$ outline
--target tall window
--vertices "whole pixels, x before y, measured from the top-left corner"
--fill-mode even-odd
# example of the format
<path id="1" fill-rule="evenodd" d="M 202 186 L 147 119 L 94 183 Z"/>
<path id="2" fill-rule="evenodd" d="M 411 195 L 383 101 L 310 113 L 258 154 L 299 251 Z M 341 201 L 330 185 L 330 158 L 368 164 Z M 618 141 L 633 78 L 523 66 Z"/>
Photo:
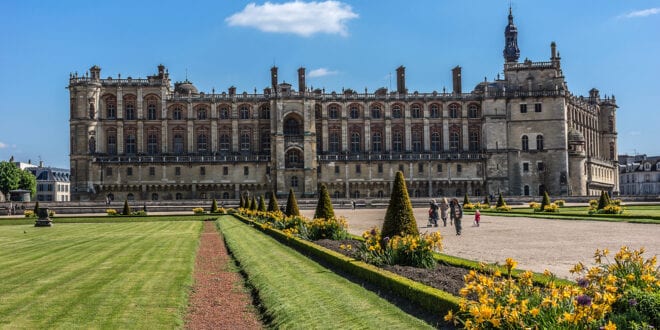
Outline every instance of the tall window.
<path id="1" fill-rule="evenodd" d="M 542 135 L 537 135 L 536 140 L 536 149 L 539 150 L 539 151 L 544 150 L 544 139 Z"/>
<path id="2" fill-rule="evenodd" d="M 442 142 L 440 133 L 436 132 L 433 132 L 431 135 L 431 151 L 434 152 L 440 152 L 442 149 Z"/>
<path id="3" fill-rule="evenodd" d="M 542 103 L 536 103 L 534 104 L 535 112 L 542 112 Z"/>
<path id="4" fill-rule="evenodd" d="M 151 103 L 151 101 L 150 100 L 147 106 L 147 119 L 150 120 L 156 120 L 157 118 L 157 112 L 156 114 L 157 109 L 156 104 Z"/>
<path id="5" fill-rule="evenodd" d="M 151 155 L 159 154 L 158 153 L 158 138 L 157 134 L 153 133 L 149 133 L 148 137 L 147 138 L 147 153 Z"/>
<path id="6" fill-rule="evenodd" d="M 460 108 L 458 104 L 457 104 L 454 103 L 449 105 L 449 117 L 452 118 L 459 118 L 460 113 Z"/>
<path id="7" fill-rule="evenodd" d="M 117 154 L 117 139 L 116 132 L 114 131 L 108 131 L 107 140 L 107 153 L 111 155 L 113 155 Z"/>
<path id="8" fill-rule="evenodd" d="M 521 139 L 522 148 L 520 148 L 524 151 L 528 151 L 529 149 L 529 140 L 527 136 L 525 135 L 523 135 Z"/>
<path id="9" fill-rule="evenodd" d="M 204 153 L 208 151 L 208 137 L 206 133 L 202 131 L 197 137 L 197 151 L 200 153 Z"/>
<path id="10" fill-rule="evenodd" d="M 475 104 L 471 104 L 468 108 L 468 117 L 473 119 L 479 117 L 479 106 Z"/>
<path id="11" fill-rule="evenodd" d="M 242 119 L 249 119 L 250 117 L 250 111 L 248 106 L 246 105 L 242 105 L 239 109 L 239 118 Z"/>
<path id="12" fill-rule="evenodd" d="M 261 119 L 270 119 L 270 107 L 267 105 L 263 105 L 261 108 Z"/>
<path id="13" fill-rule="evenodd" d="M 375 153 L 380 153 L 382 150 L 382 136 L 380 132 L 375 132 L 372 137 L 372 151 Z"/>
<path id="14" fill-rule="evenodd" d="M 296 176 L 292 176 L 291 179 L 291 187 L 298 187 L 298 177 Z"/>
<path id="15" fill-rule="evenodd" d="M 240 147 L 241 151 L 245 152 L 249 152 L 251 148 L 251 142 L 250 135 L 247 133 L 242 133 L 240 139 Z"/>
<path id="16" fill-rule="evenodd" d="M 528 185 L 525 185 L 524 188 L 524 196 L 529 196 L 530 194 L 530 190 Z"/>
<path id="17" fill-rule="evenodd" d="M 197 119 L 202 120 L 208 119 L 207 118 L 207 112 L 206 108 L 199 108 L 197 112 Z"/>
<path id="18" fill-rule="evenodd" d="M 350 118 L 353 119 L 357 119 L 361 116 L 360 115 L 359 107 L 355 106 L 351 106 L 350 111 Z"/>
<path id="19" fill-rule="evenodd" d="M 173 137 L 173 152 L 176 154 L 183 154 L 184 152 L 184 144 L 183 135 L 180 133 L 176 133 Z"/>
<path id="20" fill-rule="evenodd" d="M 300 124 L 296 119 L 292 118 L 289 118 L 285 121 L 284 126 L 284 135 L 300 135 L 301 133 Z"/>
<path id="21" fill-rule="evenodd" d="M 219 115 L 220 119 L 229 119 L 230 115 L 228 114 L 230 113 L 228 108 L 223 106 L 223 107 L 220 108 Z"/>
<path id="22" fill-rule="evenodd" d="M 285 164 L 286 168 L 301 168 L 304 166 L 303 159 L 302 155 L 300 151 L 296 149 L 290 149 L 290 150 L 286 152 L 285 159 Z"/>
<path id="23" fill-rule="evenodd" d="M 411 108 L 411 117 L 414 118 L 420 118 L 422 117 L 422 113 L 420 105 L 416 104 L 413 104 Z"/>
<path id="24" fill-rule="evenodd" d="M 611 160 L 615 159 L 615 146 L 613 142 L 610 142 L 609 147 L 609 156 Z M 657 163 L 657 166 L 660 167 L 660 163 Z"/>
<path id="25" fill-rule="evenodd" d="M 340 143 L 339 134 L 337 133 L 331 133 L 329 137 L 329 152 L 336 153 L 338 153 L 340 150 Z"/>
<path id="26" fill-rule="evenodd" d="M 359 133 L 355 132 L 354 131 L 351 135 L 351 152 L 357 153 L 361 151 L 361 137 Z"/>
<path id="27" fill-rule="evenodd" d="M 128 120 L 135 120 L 135 106 L 134 101 L 130 100 L 132 101 L 126 101 L 125 108 L 125 119 Z"/>
<path id="28" fill-rule="evenodd" d="M 400 106 L 398 105 L 394 105 L 392 108 L 392 117 L 395 118 L 402 118 L 402 110 Z"/>
<path id="29" fill-rule="evenodd" d="M 454 152 L 458 152 L 460 149 L 460 134 L 457 132 L 451 132 L 449 136 L 449 145 L 450 151 Z"/>
<path id="30" fill-rule="evenodd" d="M 480 136 L 478 131 L 474 130 L 475 131 L 470 132 L 469 139 L 469 150 L 472 151 L 478 151 L 480 148 Z"/>
<path id="31" fill-rule="evenodd" d="M 270 152 L 271 147 L 271 143 L 269 131 L 263 131 L 261 134 L 261 144 L 262 150 L 265 154 L 266 153 Z"/>
<path id="32" fill-rule="evenodd" d="M 430 107 L 430 117 L 433 118 L 440 118 L 441 116 L 440 108 L 438 104 L 432 104 Z"/>
<path id="33" fill-rule="evenodd" d="M 107 119 L 115 119 L 116 117 L 116 99 L 113 97 L 108 97 L 106 100 L 106 111 Z"/>
<path id="34" fill-rule="evenodd" d="M 422 150 L 422 133 L 418 131 L 414 131 L 412 134 L 412 147 L 414 152 L 421 152 Z"/>
<path id="35" fill-rule="evenodd" d="M 396 132 L 393 136 L 393 151 L 396 152 L 402 152 L 403 150 L 403 138 L 401 133 L 400 132 Z"/>
<path id="36" fill-rule="evenodd" d="M 371 116 L 373 119 L 377 119 L 381 118 L 381 111 L 380 106 L 373 106 L 371 109 Z"/>
<path id="37" fill-rule="evenodd" d="M 328 109 L 328 115 L 330 119 L 337 119 L 339 116 L 339 110 L 337 105 L 330 105 Z"/>
<path id="38" fill-rule="evenodd" d="M 94 137 L 90 137 L 88 144 L 89 148 L 89 152 L 90 154 L 94 154 L 96 151 L 96 139 Z"/>
<path id="39" fill-rule="evenodd" d="M 179 106 L 175 106 L 173 110 L 173 115 L 172 119 L 175 120 L 181 120 L 183 119 L 182 108 Z"/>
<path id="40" fill-rule="evenodd" d="M 222 134 L 219 139 L 219 150 L 224 153 L 228 152 L 230 150 L 231 140 L 230 136 L 227 134 Z"/>
<path id="41" fill-rule="evenodd" d="M 520 107 L 520 113 L 527 113 L 527 104 L 521 104 L 519 105 Z"/>
<path id="42" fill-rule="evenodd" d="M 136 139 L 135 135 L 131 134 L 126 135 L 125 144 L 125 153 L 128 154 L 136 154 Z"/>

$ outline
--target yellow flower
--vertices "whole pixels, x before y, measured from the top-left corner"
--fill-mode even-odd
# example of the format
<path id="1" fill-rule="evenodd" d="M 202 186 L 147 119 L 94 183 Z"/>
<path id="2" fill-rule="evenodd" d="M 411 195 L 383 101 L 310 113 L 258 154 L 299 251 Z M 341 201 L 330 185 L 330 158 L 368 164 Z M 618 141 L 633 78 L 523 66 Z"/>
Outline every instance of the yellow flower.
<path id="1" fill-rule="evenodd" d="M 537 307 L 534 308 L 529 311 L 531 315 L 535 317 L 536 316 L 540 313 L 540 309 Z"/>
<path id="2" fill-rule="evenodd" d="M 444 320 L 448 322 L 454 320 L 453 310 L 449 310 L 447 314 L 444 316 Z"/>
<path id="3" fill-rule="evenodd" d="M 609 322 L 600 329 L 607 330 L 615 330 L 617 329 L 616 325 L 611 322 L 613 321 L 607 321 Z"/>

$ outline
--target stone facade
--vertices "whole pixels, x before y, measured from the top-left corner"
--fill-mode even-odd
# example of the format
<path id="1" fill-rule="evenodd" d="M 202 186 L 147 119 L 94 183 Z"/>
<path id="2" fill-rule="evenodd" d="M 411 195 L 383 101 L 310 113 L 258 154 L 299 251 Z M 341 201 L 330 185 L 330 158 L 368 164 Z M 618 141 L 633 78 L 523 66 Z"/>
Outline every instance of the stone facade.
<path id="1" fill-rule="evenodd" d="M 627 155 L 619 155 L 620 165 L 620 191 L 621 195 L 634 196 L 656 196 L 660 195 L 660 156 L 647 157 L 646 155 L 629 156 Z"/>
<path id="2" fill-rule="evenodd" d="M 71 75 L 69 80 L 70 106 L 72 200 L 103 200 L 109 196 L 116 199 L 153 200 L 218 198 L 233 199 L 243 192 L 262 194 L 272 190 L 283 196 L 292 187 L 300 196 L 314 196 L 319 183 L 325 183 L 334 198 L 373 198 L 388 197 L 397 170 L 403 171 L 413 197 L 480 195 L 502 193 L 506 195 L 537 195 L 546 190 L 553 195 L 596 195 L 602 190 L 618 192 L 616 105 L 614 96 L 601 98 L 597 89 L 591 89 L 589 97 L 574 96 L 567 88 L 556 47 L 552 42 L 550 60 L 544 62 L 518 61 L 517 30 L 511 14 L 505 31 L 504 76 L 480 83 L 467 93 L 462 92 L 461 67 L 453 68 L 453 91 L 421 93 L 407 91 L 404 66 L 397 69 L 397 90 L 391 91 L 382 88 L 372 92 L 345 89 L 341 93 L 307 89 L 304 68 L 298 70 L 298 88 L 278 81 L 278 67 L 271 68 L 271 85 L 260 93 L 237 93 L 234 87 L 223 93 L 202 93 L 188 80 L 171 85 L 168 71 L 161 64 L 156 74 L 145 79 L 121 78 L 101 78 L 101 69 L 94 65 L 85 76 Z"/>

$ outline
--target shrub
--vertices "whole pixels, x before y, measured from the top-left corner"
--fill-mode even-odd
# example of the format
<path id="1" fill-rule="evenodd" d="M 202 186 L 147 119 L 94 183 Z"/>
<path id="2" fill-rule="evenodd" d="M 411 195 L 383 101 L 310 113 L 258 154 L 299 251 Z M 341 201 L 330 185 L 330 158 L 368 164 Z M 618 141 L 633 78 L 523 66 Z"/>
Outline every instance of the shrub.
<path id="1" fill-rule="evenodd" d="M 265 200 L 263 196 L 259 196 L 259 200 L 258 211 L 260 211 L 265 212 L 266 210 Z"/>
<path id="2" fill-rule="evenodd" d="M 564 207 L 565 205 L 565 200 L 563 200 L 559 199 L 561 200 L 556 200 L 555 203 L 556 204 L 560 207 Z"/>
<path id="3" fill-rule="evenodd" d="M 542 200 L 540 207 L 541 210 L 545 210 L 545 207 L 551 203 L 547 191 L 544 191 L 543 197 Z"/>
<path id="4" fill-rule="evenodd" d="M 50 218 L 51 217 L 54 217 L 56 214 L 57 213 L 53 210 L 49 210 L 48 214 Z"/>
<path id="5" fill-rule="evenodd" d="M 490 205 L 490 201 L 488 196 L 487 194 L 484 198 L 484 200 L 482 204 L 486 205 Z"/>
<path id="6" fill-rule="evenodd" d="M 320 218 L 327 219 L 331 219 L 335 217 L 334 212 L 329 193 L 325 184 L 321 184 L 319 191 L 319 197 L 314 215 L 314 219 Z"/>
<path id="7" fill-rule="evenodd" d="M 147 216 L 147 212 L 143 210 L 139 210 L 134 212 L 131 214 L 134 216 Z"/>
<path id="8" fill-rule="evenodd" d="M 617 206 L 621 206 L 622 202 L 620 199 L 613 199 L 615 200 L 611 200 L 610 204 L 617 205 Z"/>
<path id="9" fill-rule="evenodd" d="M 309 240 L 328 239 L 339 240 L 348 238 L 349 236 L 347 229 L 348 225 L 346 219 L 342 217 L 338 218 L 333 217 L 331 218 L 317 218 L 310 221 L 305 221 L 303 227 L 299 230 L 302 238 Z"/>
<path id="10" fill-rule="evenodd" d="M 382 228 L 382 237 L 391 237 L 411 234 L 415 236 L 419 234 L 416 221 L 413 212 L 406 185 L 402 171 L 397 171 L 389 203 Z"/>
<path id="11" fill-rule="evenodd" d="M 255 195 L 253 195 L 250 202 L 249 207 L 250 210 L 255 211 L 258 209 L 258 203 Z"/>
<path id="12" fill-rule="evenodd" d="M 469 199 L 467 192 L 464 197 L 463 204 L 464 209 L 465 207 L 465 205 L 470 204 L 471 204 L 470 200 Z"/>
<path id="13" fill-rule="evenodd" d="M 540 209 L 540 204 L 537 202 L 531 201 L 533 202 L 529 202 L 529 207 L 535 209 Z"/>
<path id="14" fill-rule="evenodd" d="M 205 212 L 204 208 L 198 207 L 197 208 L 193 208 L 192 210 L 195 215 L 205 214 Z"/>
<path id="15" fill-rule="evenodd" d="M 601 190 L 601 194 L 599 199 L 598 202 L 597 209 L 600 210 L 604 208 L 608 205 L 609 205 L 608 198 L 605 192 L 606 191 Z"/>
<path id="16" fill-rule="evenodd" d="M 115 216 L 119 214 L 118 213 L 117 210 L 113 209 L 106 209 L 106 211 L 107 215 L 111 216 Z"/>
<path id="17" fill-rule="evenodd" d="M 506 204 L 501 193 L 499 193 L 498 200 L 496 206 L 496 208 L 503 207 L 501 206 L 506 206 Z"/>
<path id="18" fill-rule="evenodd" d="M 127 200 L 126 199 L 123 208 L 122 215 L 126 216 L 131 215 L 131 210 Z"/>
<path id="19" fill-rule="evenodd" d="M 501 212 L 507 212 L 511 211 L 512 208 L 511 207 L 507 205 L 502 205 L 504 206 L 499 206 L 495 208 L 496 211 Z"/>
<path id="20" fill-rule="evenodd" d="M 554 203 L 549 203 L 551 204 L 546 205 L 543 210 L 545 212 L 559 212 L 559 207 L 558 205 Z"/>
<path id="21" fill-rule="evenodd" d="M 596 208 L 598 204 L 598 200 L 589 200 L 589 204 L 590 208 Z"/>
<path id="22" fill-rule="evenodd" d="M 212 213 L 216 213 L 218 209 L 217 202 L 215 198 L 213 198 L 213 199 L 210 211 Z"/>
<path id="23" fill-rule="evenodd" d="M 279 211 L 279 207 L 275 193 L 271 191 L 270 194 L 269 198 L 269 202 L 268 206 L 267 211 Z"/>
<path id="24" fill-rule="evenodd" d="M 292 188 L 290 188 L 288 198 L 287 197 L 286 214 L 289 216 L 299 216 L 300 212 L 297 203 L 294 192 Z"/>
<path id="25" fill-rule="evenodd" d="M 464 204 L 463 207 L 464 210 L 470 210 L 477 209 L 477 206 L 476 205 L 471 203 L 466 203 L 468 204 Z"/>
<path id="26" fill-rule="evenodd" d="M 25 210 L 24 212 L 24 216 L 27 218 L 35 216 L 35 215 L 34 211 L 29 210 Z"/>
<path id="27" fill-rule="evenodd" d="M 239 197 L 239 208 L 245 208 L 244 198 L 242 194 Z"/>
<path id="28" fill-rule="evenodd" d="M 365 262 L 377 265 L 407 265 L 415 267 L 433 268 L 436 263 L 432 253 L 441 251 L 442 247 L 442 237 L 439 232 L 427 233 L 420 235 L 415 235 L 395 236 L 390 239 L 387 237 L 383 238 L 378 229 L 374 228 L 362 234 L 364 240 L 358 249 L 358 257 Z"/>

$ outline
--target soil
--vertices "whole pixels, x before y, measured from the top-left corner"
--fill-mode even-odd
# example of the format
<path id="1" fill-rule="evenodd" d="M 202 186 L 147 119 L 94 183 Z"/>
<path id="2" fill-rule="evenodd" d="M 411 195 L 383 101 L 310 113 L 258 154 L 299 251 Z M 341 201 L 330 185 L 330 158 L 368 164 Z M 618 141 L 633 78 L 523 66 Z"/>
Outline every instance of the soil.
<path id="1" fill-rule="evenodd" d="M 244 286 L 244 280 L 236 268 L 231 257 L 228 253 L 221 235 L 217 230 L 213 221 L 205 221 L 203 231 L 200 238 L 200 244 L 196 259 L 194 274 L 194 285 L 189 304 L 189 310 L 186 319 L 186 329 L 262 329 L 264 325 L 259 321 L 258 313 L 253 306 L 251 294 Z"/>
<path id="2" fill-rule="evenodd" d="M 390 266 L 384 266 L 383 268 L 393 273 L 427 285 L 458 296 L 458 292 L 464 285 L 464 276 L 469 272 L 466 269 L 442 264 L 438 264 L 435 268 L 429 269 L 398 265 Z M 347 256 L 356 257 L 355 253 L 356 249 L 361 243 L 356 240 L 334 240 L 324 239 L 315 241 L 314 243 Z M 341 249 L 340 245 L 351 245 L 352 250 Z"/>

